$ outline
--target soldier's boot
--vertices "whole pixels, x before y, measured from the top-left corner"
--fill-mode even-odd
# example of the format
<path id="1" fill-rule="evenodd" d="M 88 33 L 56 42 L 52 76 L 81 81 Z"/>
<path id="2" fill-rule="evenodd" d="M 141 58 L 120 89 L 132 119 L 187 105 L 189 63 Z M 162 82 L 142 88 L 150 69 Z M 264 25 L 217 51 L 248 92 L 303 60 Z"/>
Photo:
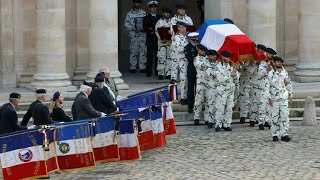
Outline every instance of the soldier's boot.
<path id="1" fill-rule="evenodd" d="M 243 124 L 245 123 L 245 117 L 241 117 L 240 119 L 240 123 Z"/>
<path id="2" fill-rule="evenodd" d="M 208 128 L 213 128 L 213 123 L 212 122 L 208 122 L 207 126 L 208 124 Z"/>
<path id="3" fill-rule="evenodd" d="M 207 121 L 205 121 L 205 125 L 208 125 L 210 123 Z"/>
<path id="4" fill-rule="evenodd" d="M 265 130 L 264 125 L 262 124 L 259 125 L 259 130 Z"/>
<path id="5" fill-rule="evenodd" d="M 159 75 L 158 78 L 159 80 L 163 80 L 164 79 L 163 75 Z"/>
<path id="6" fill-rule="evenodd" d="M 141 71 L 140 69 L 140 73 L 146 73 L 146 69 L 142 69 Z"/>
<path id="7" fill-rule="evenodd" d="M 273 136 L 273 141 L 276 141 L 274 142 L 279 141 L 278 136 Z"/>
<path id="8" fill-rule="evenodd" d="M 283 141 L 288 142 L 292 139 L 287 135 L 283 137 L 281 137 L 282 142 Z"/>
<path id="9" fill-rule="evenodd" d="M 215 132 L 220 132 L 221 131 L 220 127 L 216 127 L 215 130 Z"/>
<path id="10" fill-rule="evenodd" d="M 232 131 L 232 128 L 231 127 L 227 127 L 223 129 L 226 131 Z"/>
<path id="11" fill-rule="evenodd" d="M 254 121 L 250 121 L 250 127 L 254 127 L 255 126 L 255 122 Z"/>
<path id="12" fill-rule="evenodd" d="M 200 123 L 199 124 L 199 119 L 195 119 L 194 122 L 195 125 L 199 125 Z"/>
<path id="13" fill-rule="evenodd" d="M 171 75 L 167 75 L 169 76 L 166 76 L 166 79 L 171 79 Z"/>
<path id="14" fill-rule="evenodd" d="M 181 105 L 187 105 L 188 103 L 186 99 L 181 99 Z"/>
<path id="15" fill-rule="evenodd" d="M 175 79 L 171 79 L 170 84 L 175 84 L 177 81 Z"/>
<path id="16" fill-rule="evenodd" d="M 269 127 L 270 130 L 271 126 L 268 122 L 265 122 L 264 126 L 267 127 Z"/>
<path id="17" fill-rule="evenodd" d="M 130 73 L 136 73 L 136 69 L 132 69 L 131 68 Z"/>

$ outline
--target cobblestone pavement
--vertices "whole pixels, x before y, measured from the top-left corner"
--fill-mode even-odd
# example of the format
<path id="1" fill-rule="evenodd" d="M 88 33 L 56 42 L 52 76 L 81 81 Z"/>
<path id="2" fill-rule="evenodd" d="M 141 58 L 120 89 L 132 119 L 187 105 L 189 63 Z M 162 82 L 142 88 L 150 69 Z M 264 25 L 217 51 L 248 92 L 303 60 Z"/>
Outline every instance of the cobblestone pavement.
<path id="1" fill-rule="evenodd" d="M 257 130 L 257 127 L 253 128 L 248 127 L 248 124 L 243 125 L 235 124 L 232 132 L 223 132 L 215 133 L 213 129 L 209 129 L 204 126 L 178 126 L 178 135 L 167 137 L 167 147 L 140 153 L 143 159 L 139 161 L 119 162 L 98 165 L 96 169 L 70 173 L 52 174 L 51 179 L 134 179 L 277 179 L 281 180 L 290 179 L 320 179 L 320 126 L 314 127 L 308 127 L 300 126 L 301 122 L 292 122 L 290 132 L 292 138 L 292 142 L 273 142 L 269 130 L 261 131 Z"/>

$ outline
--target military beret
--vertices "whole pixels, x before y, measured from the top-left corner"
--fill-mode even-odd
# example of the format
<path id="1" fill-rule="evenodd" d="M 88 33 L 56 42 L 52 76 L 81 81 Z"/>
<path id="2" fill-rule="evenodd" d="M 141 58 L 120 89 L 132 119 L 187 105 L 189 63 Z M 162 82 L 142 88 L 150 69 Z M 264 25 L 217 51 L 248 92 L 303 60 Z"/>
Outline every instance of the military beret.
<path id="1" fill-rule="evenodd" d="M 157 7 L 158 6 L 158 2 L 156 1 L 151 1 L 146 5 L 149 7 Z"/>
<path id="2" fill-rule="evenodd" d="M 256 47 L 259 49 L 263 49 L 261 50 L 266 51 L 267 48 L 263 45 L 262 44 L 258 44 Z"/>
<path id="3" fill-rule="evenodd" d="M 172 13 L 171 9 L 167 8 L 164 8 L 162 9 L 163 13 L 168 13 L 172 14 Z"/>
<path id="4" fill-rule="evenodd" d="M 284 61 L 281 57 L 277 56 L 273 56 L 273 60 L 275 61 L 279 61 L 283 63 Z"/>
<path id="5" fill-rule="evenodd" d="M 133 0 L 133 3 L 142 3 L 142 0 Z"/>
<path id="6" fill-rule="evenodd" d="M 208 55 L 218 55 L 217 51 L 213 50 L 208 50 Z"/>
<path id="7" fill-rule="evenodd" d="M 266 48 L 266 50 L 265 51 L 270 54 L 275 55 L 277 54 L 276 51 L 271 48 Z"/>
<path id="8" fill-rule="evenodd" d="M 222 51 L 221 54 L 223 56 L 229 58 L 231 57 L 231 53 L 227 51 Z"/>
<path id="9" fill-rule="evenodd" d="M 53 96 L 53 101 L 55 101 L 60 97 L 61 93 L 58 91 L 54 93 Z"/>
<path id="10" fill-rule="evenodd" d="M 204 45 L 200 44 L 198 46 L 197 44 L 197 49 L 199 49 L 203 51 L 207 52 L 208 50 Z"/>
<path id="11" fill-rule="evenodd" d="M 223 21 L 225 21 L 231 24 L 235 24 L 234 23 L 231 19 L 227 18 L 224 18 Z"/>
<path id="12" fill-rule="evenodd" d="M 46 94 L 46 90 L 44 89 L 37 89 L 36 92 L 36 94 Z"/>
<path id="13" fill-rule="evenodd" d="M 21 95 L 18 93 L 14 93 L 16 92 L 10 94 L 10 98 L 15 99 L 20 99 Z"/>
<path id="14" fill-rule="evenodd" d="M 176 4 L 176 9 L 186 9 L 186 6 L 182 4 Z"/>
<path id="15" fill-rule="evenodd" d="M 179 21 L 175 24 L 178 26 L 179 25 L 183 25 L 183 26 L 187 27 L 187 24 L 185 22 Z"/>
<path id="16" fill-rule="evenodd" d="M 102 76 L 96 76 L 95 78 L 95 82 L 104 82 L 104 77 Z"/>

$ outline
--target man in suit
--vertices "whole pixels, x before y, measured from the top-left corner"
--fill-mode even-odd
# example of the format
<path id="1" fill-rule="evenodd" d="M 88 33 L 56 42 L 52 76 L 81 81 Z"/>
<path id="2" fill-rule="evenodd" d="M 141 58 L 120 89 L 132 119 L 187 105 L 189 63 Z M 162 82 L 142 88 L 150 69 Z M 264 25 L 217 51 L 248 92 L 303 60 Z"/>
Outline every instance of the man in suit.
<path id="1" fill-rule="evenodd" d="M 28 128 L 20 126 L 18 124 L 18 117 L 15 108 L 19 106 L 20 100 L 21 95 L 17 93 L 12 93 L 10 94 L 9 103 L 4 104 L 0 109 L 0 134 L 3 134 L 12 132 L 20 130 L 24 130 Z"/>
<path id="2" fill-rule="evenodd" d="M 27 126 L 28 123 L 31 117 L 33 117 L 34 121 L 34 125 L 38 126 L 39 125 L 45 125 L 52 124 L 53 122 L 50 117 L 49 109 L 48 108 L 45 103 L 46 101 L 47 96 L 46 91 L 45 89 L 38 89 L 37 91 L 36 89 L 36 94 L 37 100 L 31 104 L 26 114 L 25 114 L 21 123 L 21 126 Z"/>
<path id="3" fill-rule="evenodd" d="M 97 111 L 92 105 L 88 97 L 91 93 L 92 92 L 92 88 L 89 86 L 85 85 L 81 85 L 80 87 L 80 91 L 81 91 L 76 97 L 72 106 L 72 110 L 73 118 L 74 120 L 78 120 L 94 118 L 102 117 L 106 115 L 105 113 Z"/>

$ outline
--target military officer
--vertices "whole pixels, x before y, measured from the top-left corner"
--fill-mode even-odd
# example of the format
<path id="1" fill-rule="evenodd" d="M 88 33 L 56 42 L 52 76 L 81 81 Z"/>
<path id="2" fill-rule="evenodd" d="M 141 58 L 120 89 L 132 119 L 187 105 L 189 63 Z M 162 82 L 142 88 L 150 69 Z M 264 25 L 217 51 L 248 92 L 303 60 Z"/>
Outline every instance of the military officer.
<path id="1" fill-rule="evenodd" d="M 141 72 L 144 73 L 146 72 L 146 50 L 147 52 L 146 43 L 146 34 L 143 30 L 143 19 L 146 15 L 146 12 L 141 9 L 142 0 L 133 0 L 133 8 L 128 12 L 126 16 L 124 25 L 126 29 L 129 33 L 130 43 L 130 72 L 132 73 L 136 73 L 136 68 L 138 60 L 139 60 L 139 67 Z"/>
<path id="2" fill-rule="evenodd" d="M 146 32 L 147 36 L 146 40 L 147 50 L 147 56 L 146 71 L 146 75 L 147 77 L 151 77 L 152 73 L 153 62 L 155 62 L 155 73 L 156 77 L 158 75 L 157 70 L 157 61 L 158 61 L 157 57 L 157 53 L 158 47 L 157 48 L 158 39 L 155 33 L 155 26 L 158 21 L 161 17 L 157 12 L 158 2 L 156 1 L 151 1 L 146 5 L 148 5 L 150 13 L 145 16 L 143 20 L 144 30 Z"/>

